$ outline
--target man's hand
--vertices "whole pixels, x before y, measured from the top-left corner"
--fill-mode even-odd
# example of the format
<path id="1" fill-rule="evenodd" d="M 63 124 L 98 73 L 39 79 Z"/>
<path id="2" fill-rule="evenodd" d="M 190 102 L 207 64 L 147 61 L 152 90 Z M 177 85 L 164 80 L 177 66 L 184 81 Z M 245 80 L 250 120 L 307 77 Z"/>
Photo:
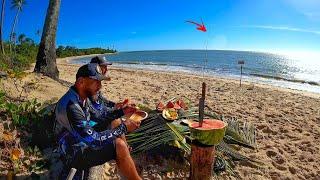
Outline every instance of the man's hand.
<path id="1" fill-rule="evenodd" d="M 126 125 L 128 133 L 129 132 L 131 132 L 140 127 L 140 122 L 133 121 L 129 119 L 125 120 L 127 121 L 124 121 L 125 126 Z"/>
<path id="2" fill-rule="evenodd" d="M 135 106 L 135 104 L 128 99 L 126 99 L 122 102 L 118 103 L 116 103 L 115 108 L 118 109 L 125 108 L 123 107 L 130 106 Z"/>
<path id="3" fill-rule="evenodd" d="M 130 116 L 138 110 L 134 107 L 126 105 L 127 106 L 122 107 L 122 109 L 126 117 L 129 117 Z"/>

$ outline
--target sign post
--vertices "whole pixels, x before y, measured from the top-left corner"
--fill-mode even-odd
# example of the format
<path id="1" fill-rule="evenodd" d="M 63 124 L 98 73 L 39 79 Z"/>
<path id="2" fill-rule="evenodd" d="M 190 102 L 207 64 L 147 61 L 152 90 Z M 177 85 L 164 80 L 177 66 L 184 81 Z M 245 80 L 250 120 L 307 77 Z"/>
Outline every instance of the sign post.
<path id="1" fill-rule="evenodd" d="M 241 70 L 240 79 L 240 86 L 241 88 L 242 76 L 243 70 L 242 72 L 243 68 L 243 65 L 246 63 L 242 60 L 239 60 L 238 63 L 240 66 L 240 72 Z"/>

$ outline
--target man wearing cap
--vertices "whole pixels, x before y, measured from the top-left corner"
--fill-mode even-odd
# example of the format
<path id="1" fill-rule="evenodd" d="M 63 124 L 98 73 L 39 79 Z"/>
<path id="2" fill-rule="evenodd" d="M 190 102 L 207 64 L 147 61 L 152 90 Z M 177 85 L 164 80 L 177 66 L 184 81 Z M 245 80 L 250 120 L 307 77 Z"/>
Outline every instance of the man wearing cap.
<path id="1" fill-rule="evenodd" d="M 74 168 L 81 172 L 80 170 L 85 170 L 95 166 L 100 165 L 110 160 L 116 160 L 118 166 L 122 174 L 129 179 L 140 179 L 133 161 L 131 157 L 126 143 L 119 137 L 124 134 L 132 131 L 139 127 L 140 124 L 130 120 L 121 123 L 118 127 L 98 132 L 96 131 L 96 127 L 106 122 L 103 121 L 96 121 L 91 118 L 90 107 L 90 101 L 88 97 L 96 95 L 101 87 L 101 81 L 106 79 L 99 65 L 95 63 L 91 63 L 82 66 L 79 69 L 76 76 L 76 82 L 62 98 L 58 102 L 56 108 L 56 131 L 60 132 L 59 144 L 61 153 L 68 155 L 66 161 L 69 168 Z M 117 110 L 118 115 L 130 115 L 137 109 L 127 106 Z"/>
<path id="2" fill-rule="evenodd" d="M 89 97 L 89 98 L 91 102 L 90 106 L 92 107 L 90 112 L 92 116 L 92 119 L 94 119 L 97 121 L 103 121 L 107 122 L 99 126 L 96 127 L 98 131 L 102 130 L 111 129 L 117 127 L 122 122 L 120 118 L 122 115 L 118 113 L 117 113 L 119 108 L 123 108 L 130 105 L 129 104 L 129 103 L 124 104 L 120 103 L 116 103 L 109 100 L 102 95 L 101 91 L 98 91 L 96 95 Z M 107 59 L 103 56 L 96 56 L 91 59 L 90 63 L 96 63 L 100 66 L 103 75 L 107 76 L 107 81 L 111 79 L 107 75 L 108 67 L 110 65 L 112 65 L 112 63 L 106 60 Z M 120 136 L 124 141 L 127 145 L 127 143 L 125 136 L 125 135 Z M 129 146 L 128 146 L 131 152 L 132 148 Z"/>
<path id="3" fill-rule="evenodd" d="M 116 103 L 112 102 L 113 101 L 107 100 L 102 94 L 100 90 L 96 95 L 89 97 L 92 103 L 93 109 L 95 109 L 97 111 L 93 114 L 95 114 L 95 118 L 100 118 L 101 114 L 106 114 L 107 112 L 109 117 L 113 117 L 116 115 L 113 113 L 115 109 Z M 111 79 L 106 75 L 108 66 L 113 64 L 112 63 L 107 61 L 105 57 L 103 56 L 96 56 L 92 58 L 90 63 L 95 63 L 99 65 L 102 71 L 102 74 L 106 76 L 108 81 L 109 80 Z M 104 115 L 102 116 L 106 116 L 108 115 Z"/>

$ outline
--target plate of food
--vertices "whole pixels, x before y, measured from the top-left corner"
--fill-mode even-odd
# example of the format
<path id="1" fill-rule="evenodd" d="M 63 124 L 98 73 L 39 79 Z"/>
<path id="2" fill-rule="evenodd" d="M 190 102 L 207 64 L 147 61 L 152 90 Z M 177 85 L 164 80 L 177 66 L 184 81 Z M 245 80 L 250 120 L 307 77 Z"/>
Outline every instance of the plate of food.
<path id="1" fill-rule="evenodd" d="M 164 110 L 163 108 L 162 114 L 163 118 L 167 119 L 165 120 L 173 121 L 178 119 L 178 113 L 176 109 L 172 108 L 165 108 Z"/>
<path id="2" fill-rule="evenodd" d="M 144 120 L 148 117 L 148 113 L 144 111 L 139 110 L 137 111 L 131 115 L 128 119 L 132 120 L 133 121 L 140 122 Z"/>

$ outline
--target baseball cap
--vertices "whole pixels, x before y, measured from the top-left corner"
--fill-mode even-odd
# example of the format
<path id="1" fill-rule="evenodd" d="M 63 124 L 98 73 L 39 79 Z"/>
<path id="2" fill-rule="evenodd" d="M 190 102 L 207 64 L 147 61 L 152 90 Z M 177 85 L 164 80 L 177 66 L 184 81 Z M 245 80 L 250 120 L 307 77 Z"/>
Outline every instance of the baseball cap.
<path id="1" fill-rule="evenodd" d="M 79 68 L 76 75 L 76 79 L 80 78 L 81 77 L 87 77 L 101 81 L 103 80 L 107 80 L 109 78 L 102 74 L 102 71 L 100 67 L 97 63 L 89 63 L 84 65 Z"/>
<path id="2" fill-rule="evenodd" d="M 96 56 L 92 58 L 90 62 L 91 63 L 96 63 L 100 65 L 112 65 L 112 63 L 106 60 L 105 56 Z"/>

